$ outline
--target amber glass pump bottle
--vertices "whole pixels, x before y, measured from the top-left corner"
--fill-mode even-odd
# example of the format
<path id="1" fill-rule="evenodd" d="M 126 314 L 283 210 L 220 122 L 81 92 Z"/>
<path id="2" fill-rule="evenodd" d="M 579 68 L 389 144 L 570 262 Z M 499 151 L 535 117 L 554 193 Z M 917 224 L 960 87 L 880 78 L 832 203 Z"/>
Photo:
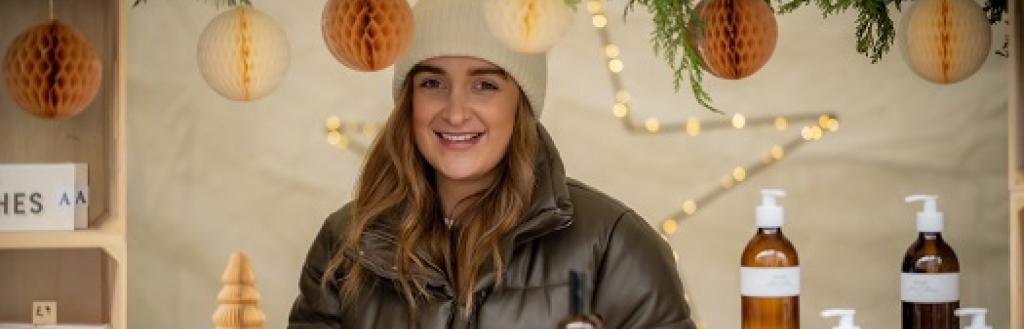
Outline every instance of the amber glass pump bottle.
<path id="1" fill-rule="evenodd" d="M 942 238 L 944 219 L 942 213 L 937 211 L 936 196 L 922 195 L 913 195 L 906 198 L 907 203 L 922 201 L 924 205 L 922 211 L 917 213 L 917 223 L 918 239 L 908 248 L 902 263 L 901 283 L 902 329 L 959 329 L 959 322 L 954 313 L 959 306 L 959 267 L 957 258 L 953 250 Z"/>
<path id="2" fill-rule="evenodd" d="M 783 191 L 768 189 L 762 191 L 763 204 L 756 209 L 757 231 L 744 250 L 741 259 L 741 329 L 799 329 L 799 309 L 800 275 L 799 263 L 795 247 L 782 233 L 784 210 L 776 204 L 776 198 L 785 195 Z"/>

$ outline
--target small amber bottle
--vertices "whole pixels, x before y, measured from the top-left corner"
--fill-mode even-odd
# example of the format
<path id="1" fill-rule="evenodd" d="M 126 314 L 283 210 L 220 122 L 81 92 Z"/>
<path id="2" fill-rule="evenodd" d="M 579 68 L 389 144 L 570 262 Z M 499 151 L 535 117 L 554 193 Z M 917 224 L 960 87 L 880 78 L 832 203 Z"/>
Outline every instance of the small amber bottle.
<path id="1" fill-rule="evenodd" d="M 590 312 L 590 301 L 586 293 L 587 281 L 584 273 L 575 271 L 570 271 L 569 278 L 569 298 L 570 314 L 558 323 L 557 329 L 601 329 L 603 326 L 598 317 Z"/>
<path id="2" fill-rule="evenodd" d="M 924 209 L 917 213 L 917 224 L 918 238 L 907 250 L 902 264 L 901 283 L 902 329 L 959 329 L 959 319 L 954 313 L 959 306 L 959 269 L 958 260 L 953 250 L 942 238 L 944 215 L 936 210 L 936 196 L 914 195 L 906 198 L 906 202 L 924 201 Z"/>
<path id="3" fill-rule="evenodd" d="M 741 259 L 741 329 L 799 329 L 800 268 L 795 246 L 782 234 L 783 216 L 783 209 L 775 203 L 775 198 L 786 195 L 780 190 L 762 190 L 763 204 L 757 208 L 757 232 L 744 249 Z"/>

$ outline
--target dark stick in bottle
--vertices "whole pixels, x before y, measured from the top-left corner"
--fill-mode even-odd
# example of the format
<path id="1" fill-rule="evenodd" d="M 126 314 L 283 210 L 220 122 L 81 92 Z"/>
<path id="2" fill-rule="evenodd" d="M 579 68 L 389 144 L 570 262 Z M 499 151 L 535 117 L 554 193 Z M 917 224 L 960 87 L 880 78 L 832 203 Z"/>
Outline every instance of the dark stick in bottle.
<path id="1" fill-rule="evenodd" d="M 601 329 L 603 326 L 599 319 L 590 311 L 590 300 L 586 292 L 587 283 L 585 274 L 577 271 L 570 271 L 569 276 L 569 292 L 570 314 L 559 323 L 557 328 L 562 329 Z"/>

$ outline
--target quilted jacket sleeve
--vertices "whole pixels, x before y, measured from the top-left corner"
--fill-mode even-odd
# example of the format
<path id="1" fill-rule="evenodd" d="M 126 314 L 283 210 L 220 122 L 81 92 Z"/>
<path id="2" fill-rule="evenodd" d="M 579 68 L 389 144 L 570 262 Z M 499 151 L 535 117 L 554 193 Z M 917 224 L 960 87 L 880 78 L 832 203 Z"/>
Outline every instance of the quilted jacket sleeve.
<path id="1" fill-rule="evenodd" d="M 684 299 L 684 288 L 680 279 L 670 247 L 639 215 L 632 211 L 627 211 L 618 218 L 609 235 L 603 257 L 598 265 L 593 298 L 593 311 L 604 319 L 604 328 L 667 328 L 694 329 L 695 325 L 691 318 L 689 307 Z"/>
<path id="2" fill-rule="evenodd" d="M 341 329 L 341 309 L 338 296 L 338 286 L 333 283 L 322 289 L 320 283 L 327 265 L 333 253 L 336 241 L 335 234 L 331 229 L 331 219 L 329 218 L 322 227 L 309 250 L 300 274 L 299 285 L 300 293 L 293 304 L 289 317 L 288 329 Z"/>

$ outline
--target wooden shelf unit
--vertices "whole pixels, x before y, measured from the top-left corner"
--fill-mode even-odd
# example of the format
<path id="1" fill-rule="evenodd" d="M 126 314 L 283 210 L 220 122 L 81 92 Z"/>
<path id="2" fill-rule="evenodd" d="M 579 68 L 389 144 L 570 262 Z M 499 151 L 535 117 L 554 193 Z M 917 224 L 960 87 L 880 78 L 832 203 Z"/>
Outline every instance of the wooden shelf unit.
<path id="1" fill-rule="evenodd" d="M 115 329 L 127 329 L 126 166 L 125 120 L 126 96 L 126 0 L 53 0 L 54 17 L 82 33 L 95 46 L 103 66 L 103 78 L 98 94 L 86 110 L 74 117 L 63 120 L 45 120 L 33 117 L 14 103 L 5 87 L 0 87 L 0 163 L 85 162 L 89 164 L 90 207 L 89 211 L 90 229 L 70 231 L 0 232 L 0 263 L 22 264 L 4 276 L 27 281 L 18 283 L 31 288 L 12 292 L 0 288 L 0 310 L 15 310 L 11 313 L 0 312 L 0 322 L 22 322 L 26 319 L 16 311 L 23 307 L 27 315 L 32 305 L 23 305 L 27 296 L 52 295 L 58 302 L 58 316 L 67 315 L 62 321 L 69 323 L 103 321 Z M 0 50 L 6 50 L 13 38 L 26 29 L 49 19 L 49 2 L 38 0 L 0 0 L 0 20 L 4 26 L 0 31 Z M 99 289 L 81 290 L 61 284 L 68 276 L 82 280 Z M 95 318 L 91 308 L 86 311 L 83 301 L 99 303 L 102 316 Z M 66 276 L 41 275 L 40 268 L 59 268 Z M 61 304 L 73 308 L 62 309 Z"/>

